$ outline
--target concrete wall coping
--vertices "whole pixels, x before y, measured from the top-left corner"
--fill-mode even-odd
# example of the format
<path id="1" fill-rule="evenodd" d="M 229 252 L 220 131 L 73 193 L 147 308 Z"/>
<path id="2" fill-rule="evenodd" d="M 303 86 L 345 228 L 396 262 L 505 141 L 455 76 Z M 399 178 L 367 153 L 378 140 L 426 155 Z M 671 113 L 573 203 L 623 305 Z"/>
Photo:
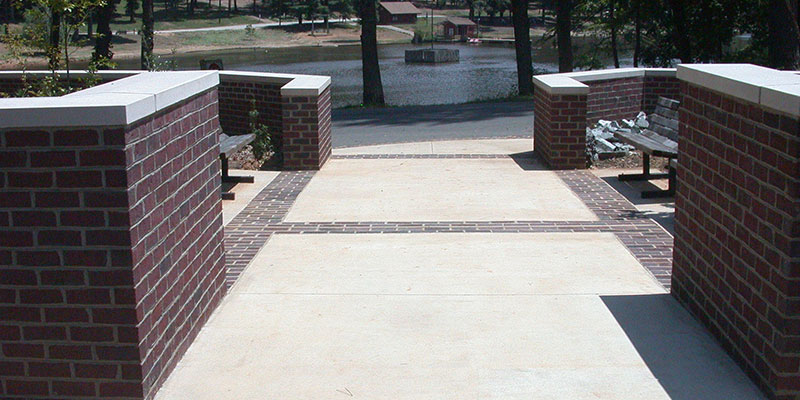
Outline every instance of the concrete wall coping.
<path id="1" fill-rule="evenodd" d="M 219 71 L 221 81 L 242 82 L 258 82 L 282 84 L 281 91 L 281 95 L 286 97 L 309 96 L 319 96 L 331 83 L 331 78 L 327 76 L 307 75 L 272 73 L 241 71 Z"/>
<path id="2" fill-rule="evenodd" d="M 281 95 L 286 97 L 309 96 L 319 96 L 331 83 L 331 77 L 325 76 L 270 73 L 240 71 L 178 71 L 156 72 L 114 70 L 96 72 L 101 79 L 112 81 L 60 97 L 20 98 L 0 98 L 0 128 L 64 127 L 77 126 L 118 126 L 127 125 L 181 101 L 218 85 L 220 81 L 264 82 L 282 84 Z M 0 79 L 20 79 L 24 76 L 44 77 L 53 73 L 49 71 L 0 71 Z M 87 77 L 88 71 L 70 71 L 70 77 Z M 61 77 L 66 77 L 66 71 L 57 71 Z"/>
<path id="3" fill-rule="evenodd" d="M 193 71 L 191 72 L 142 72 L 60 97 L 14 98 L 0 99 L 0 128 L 34 128 L 88 126 L 122 126 L 130 124 L 195 95 L 217 86 L 219 82 L 218 71 Z"/>
<path id="4" fill-rule="evenodd" d="M 692 64 L 692 65 L 678 65 L 678 78 L 689 83 L 707 88 L 711 90 L 759 105 L 780 112 L 796 117 L 800 117 L 800 75 L 794 72 L 780 71 L 750 64 Z"/>
<path id="5" fill-rule="evenodd" d="M 586 71 L 566 73 L 542 75 L 538 75 L 533 78 L 534 84 L 538 87 L 552 94 L 560 95 L 581 94 L 589 94 L 589 86 L 584 83 L 589 82 L 650 76 L 663 77 L 672 77 L 676 76 L 676 69 L 670 68 L 620 68 L 613 69 Z"/>

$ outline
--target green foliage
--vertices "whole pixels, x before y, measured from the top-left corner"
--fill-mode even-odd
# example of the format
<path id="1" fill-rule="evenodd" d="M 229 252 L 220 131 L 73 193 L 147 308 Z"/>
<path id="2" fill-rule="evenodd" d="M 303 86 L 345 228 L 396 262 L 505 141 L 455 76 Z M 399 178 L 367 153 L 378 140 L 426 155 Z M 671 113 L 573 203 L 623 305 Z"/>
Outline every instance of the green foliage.
<path id="1" fill-rule="evenodd" d="M 255 35 L 255 30 L 252 24 L 248 24 L 245 28 L 245 33 L 248 38 L 252 39 Z"/>
<path id="2" fill-rule="evenodd" d="M 259 123 L 258 119 L 260 114 L 257 109 L 255 100 L 251 99 L 251 109 L 248 115 L 250 132 L 255 135 L 255 138 L 251 145 L 255 158 L 260 161 L 264 160 L 270 155 L 278 152 L 276 142 L 269 131 L 269 129 L 266 125 Z"/>

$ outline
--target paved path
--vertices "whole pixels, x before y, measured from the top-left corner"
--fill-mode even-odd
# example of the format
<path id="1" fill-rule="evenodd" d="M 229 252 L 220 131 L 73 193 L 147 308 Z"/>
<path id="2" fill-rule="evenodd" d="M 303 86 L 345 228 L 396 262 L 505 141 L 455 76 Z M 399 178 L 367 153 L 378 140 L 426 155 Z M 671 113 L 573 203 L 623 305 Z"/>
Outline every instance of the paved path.
<path id="1" fill-rule="evenodd" d="M 521 137 L 532 138 L 533 120 L 533 102 L 498 102 L 454 105 L 398 107 L 360 109 L 341 109 L 333 111 L 332 143 L 334 148 L 433 140 L 486 138 L 491 137 Z"/>
<path id="2" fill-rule="evenodd" d="M 433 143 L 399 153 L 393 148 L 338 151 L 320 172 L 280 172 L 226 227 L 226 253 L 232 288 L 158 394 L 157 399 L 347 399 L 760 399 L 761 394 L 709 335 L 667 292 L 671 237 L 598 177 L 587 171 L 548 171 L 529 155 L 527 141 L 481 141 L 470 143 Z"/>

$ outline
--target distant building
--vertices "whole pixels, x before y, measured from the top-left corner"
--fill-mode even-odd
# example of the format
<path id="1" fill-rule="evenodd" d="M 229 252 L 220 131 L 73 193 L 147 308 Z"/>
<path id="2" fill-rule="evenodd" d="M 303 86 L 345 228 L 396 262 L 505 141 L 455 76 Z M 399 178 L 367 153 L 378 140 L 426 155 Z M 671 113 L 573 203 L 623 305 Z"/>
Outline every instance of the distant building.
<path id="1" fill-rule="evenodd" d="M 451 39 L 457 37 L 461 40 L 466 40 L 472 37 L 476 36 L 477 24 L 467 18 L 457 17 L 449 17 L 443 22 L 444 32 L 444 36 Z"/>
<path id="2" fill-rule="evenodd" d="M 416 23 L 417 15 L 421 13 L 411 2 L 379 2 L 379 24 L 385 25 L 396 24 L 412 24 Z"/>

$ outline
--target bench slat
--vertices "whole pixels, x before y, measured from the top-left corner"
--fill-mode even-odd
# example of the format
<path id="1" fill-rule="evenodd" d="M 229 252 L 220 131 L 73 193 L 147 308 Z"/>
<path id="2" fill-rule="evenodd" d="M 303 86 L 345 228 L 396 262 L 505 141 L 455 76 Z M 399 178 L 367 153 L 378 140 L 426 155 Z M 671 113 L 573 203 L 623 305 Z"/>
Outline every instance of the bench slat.
<path id="1" fill-rule="evenodd" d="M 650 130 L 673 141 L 677 142 L 678 138 L 678 131 L 669 128 L 665 126 L 651 125 Z"/>
<path id="2" fill-rule="evenodd" d="M 679 125 L 678 120 L 665 118 L 664 116 L 656 114 L 649 115 L 649 119 L 654 125 L 658 125 L 666 127 L 676 131 L 679 129 Z"/>
<path id="3" fill-rule="evenodd" d="M 641 134 L 618 132 L 614 135 L 620 140 L 635 147 L 636 149 L 652 155 L 672 158 L 677 157 L 677 143 L 674 142 L 668 139 L 665 141 L 656 139 L 651 135 L 647 135 L 645 131 Z"/>
<path id="4" fill-rule="evenodd" d="M 657 101 L 657 105 L 660 106 L 673 110 L 678 110 L 680 103 L 678 100 L 675 100 L 663 97 L 660 96 Z"/>
<path id="5" fill-rule="evenodd" d="M 226 157 L 232 154 L 237 152 L 250 143 L 256 138 L 254 134 L 241 135 L 229 136 L 224 133 L 220 135 L 220 153 L 225 155 Z"/>

